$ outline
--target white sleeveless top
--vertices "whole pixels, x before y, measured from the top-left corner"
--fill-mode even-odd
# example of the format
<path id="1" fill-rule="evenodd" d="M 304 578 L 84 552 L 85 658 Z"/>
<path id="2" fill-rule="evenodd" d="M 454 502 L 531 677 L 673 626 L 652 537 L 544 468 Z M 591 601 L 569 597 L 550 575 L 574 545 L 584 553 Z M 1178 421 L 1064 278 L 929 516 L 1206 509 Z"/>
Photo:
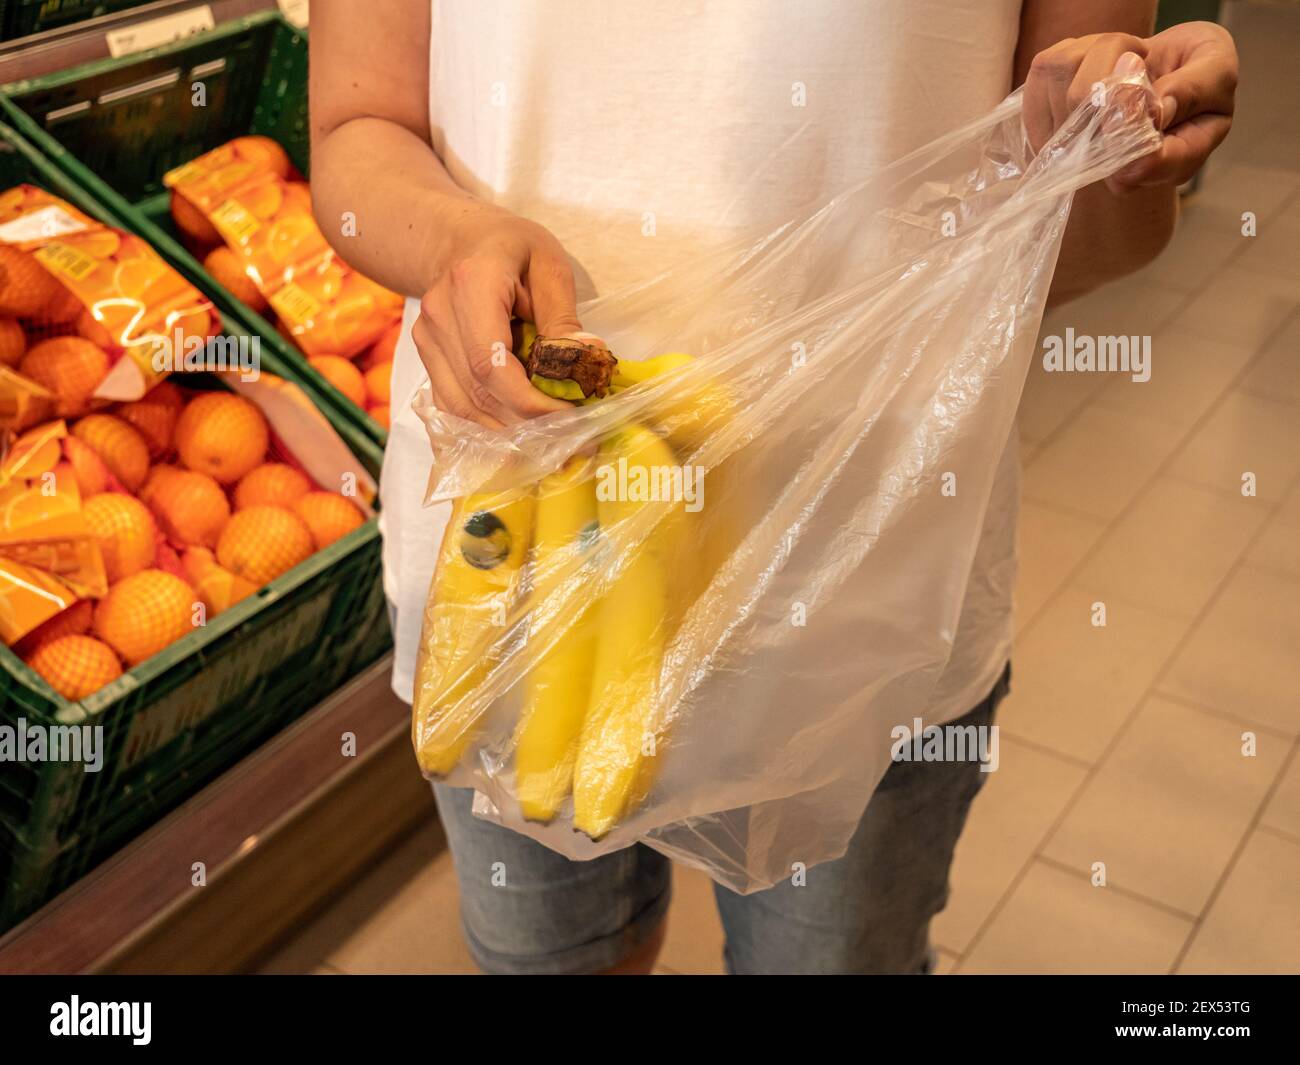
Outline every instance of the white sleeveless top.
<path id="1" fill-rule="evenodd" d="M 574 261 L 580 300 L 646 277 L 744 232 L 760 233 L 942 134 L 990 110 L 1010 89 L 1021 0 L 680 0 L 563 0 L 432 0 L 430 79 L 431 143 L 456 182 L 479 197 L 543 224 L 555 233 Z M 423 609 L 449 506 L 422 507 L 430 465 L 430 444 L 409 402 L 427 378 L 409 335 L 418 304 L 407 300 L 404 338 L 397 348 L 393 380 L 393 421 L 381 485 L 385 591 L 396 608 L 394 690 L 409 702 Z M 1011 651 L 1017 487 L 1013 432 L 997 478 L 952 654 L 926 718 L 934 724 L 965 713 L 989 692 Z"/>

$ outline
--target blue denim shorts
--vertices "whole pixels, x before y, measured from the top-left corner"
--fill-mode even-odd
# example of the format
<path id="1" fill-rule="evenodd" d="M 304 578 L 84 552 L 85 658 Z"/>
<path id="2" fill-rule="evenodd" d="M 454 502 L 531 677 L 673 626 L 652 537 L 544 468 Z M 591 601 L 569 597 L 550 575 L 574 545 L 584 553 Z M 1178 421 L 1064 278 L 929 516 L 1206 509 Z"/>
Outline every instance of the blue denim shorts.
<path id="1" fill-rule="evenodd" d="M 744 974 L 926 973 L 932 965 L 928 925 L 947 903 L 949 866 L 972 801 L 987 776 L 975 761 L 898 761 L 888 768 L 843 857 L 808 869 L 806 884 L 784 883 L 743 897 L 715 884 L 715 897 L 725 934 L 724 964 L 729 973 Z M 641 844 L 590 861 L 574 862 L 526 837 L 471 815 L 472 790 L 435 785 L 436 797 L 457 870 L 464 933 L 471 954 L 484 971 L 505 974 L 589 973 L 614 966 L 654 932 L 667 913 L 671 895 L 671 861 Z M 984 701 L 952 725 L 991 725 L 998 704 L 1009 689 L 1009 667 Z"/>

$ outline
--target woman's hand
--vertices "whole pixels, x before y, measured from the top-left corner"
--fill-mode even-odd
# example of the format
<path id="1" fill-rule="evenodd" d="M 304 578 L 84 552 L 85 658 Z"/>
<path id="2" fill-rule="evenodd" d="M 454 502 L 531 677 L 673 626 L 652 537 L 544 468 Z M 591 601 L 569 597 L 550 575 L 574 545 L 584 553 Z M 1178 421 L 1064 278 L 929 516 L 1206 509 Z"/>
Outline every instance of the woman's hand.
<path id="1" fill-rule="evenodd" d="M 1134 162 L 1112 178 L 1114 185 L 1131 187 L 1167 184 L 1179 185 L 1191 178 L 1228 134 L 1231 126 L 1239 67 L 1235 45 L 1228 31 L 1213 23 L 1197 22 L 1176 25 L 1148 39 L 1145 62 L 1161 111 L 1158 124 L 1164 135 L 1161 150 Z"/>
<path id="2" fill-rule="evenodd" d="M 465 199 L 450 219 L 446 250 L 432 286 L 423 296 L 412 336 L 429 375 L 434 402 L 440 410 L 494 429 L 570 406 L 533 388 L 520 362 L 512 355 L 511 316 L 534 322 L 540 335 L 556 337 L 579 332 L 573 274 L 561 245 L 547 229 L 497 207 Z"/>
<path id="3" fill-rule="evenodd" d="M 1079 103 L 1088 97 L 1095 83 L 1112 74 L 1132 74 L 1145 69 L 1153 84 L 1159 111 L 1155 121 L 1164 134 L 1161 150 L 1134 162 L 1107 181 L 1112 189 L 1181 184 L 1197 172 L 1230 129 L 1239 62 L 1230 33 L 1214 23 L 1182 23 L 1146 39 L 1120 33 L 1105 33 L 1064 40 L 1035 55 L 1025 83 L 1024 124 L 1033 149 L 1037 152 Z"/>

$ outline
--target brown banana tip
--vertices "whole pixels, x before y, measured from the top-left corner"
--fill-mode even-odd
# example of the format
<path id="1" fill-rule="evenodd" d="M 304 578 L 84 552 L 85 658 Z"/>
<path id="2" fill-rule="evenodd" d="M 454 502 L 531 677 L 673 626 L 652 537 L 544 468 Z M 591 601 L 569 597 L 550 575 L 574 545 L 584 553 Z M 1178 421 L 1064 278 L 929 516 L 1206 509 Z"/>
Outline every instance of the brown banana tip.
<path id="1" fill-rule="evenodd" d="M 618 361 L 604 344 L 592 344 L 570 337 L 549 338 L 538 336 L 532 346 L 524 365 L 528 374 L 554 380 L 573 380 L 578 384 L 585 398 L 607 396 Z"/>

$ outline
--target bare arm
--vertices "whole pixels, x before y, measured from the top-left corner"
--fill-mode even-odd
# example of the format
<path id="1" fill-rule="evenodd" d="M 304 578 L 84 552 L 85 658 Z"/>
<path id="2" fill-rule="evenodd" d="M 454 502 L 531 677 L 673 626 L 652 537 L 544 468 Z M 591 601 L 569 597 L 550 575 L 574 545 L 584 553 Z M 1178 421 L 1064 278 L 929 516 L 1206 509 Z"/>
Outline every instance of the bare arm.
<path id="1" fill-rule="evenodd" d="M 492 427 L 567 406 L 533 389 L 516 359 L 500 357 L 511 346 L 510 317 L 515 314 L 536 322 L 541 332 L 557 335 L 578 329 L 571 269 L 556 239 L 545 229 L 477 199 L 455 184 L 431 146 L 428 101 L 430 6 L 426 0 L 317 0 L 312 9 L 310 78 L 313 210 L 325 236 L 348 262 L 389 288 L 421 299 L 421 315 L 413 331 L 438 408 Z M 356 236 L 343 235 L 345 211 L 356 217 Z"/>
<path id="2" fill-rule="evenodd" d="M 1141 41 L 1152 33 L 1157 0 L 1025 0 L 1015 60 L 1014 84 L 1026 84 L 1026 125 L 1037 148 L 1095 81 L 1109 75 L 1126 50 L 1146 55 Z M 1076 194 L 1048 302 L 1061 303 L 1136 269 L 1155 258 L 1171 238 L 1178 214 L 1175 185 L 1116 189 L 1101 181 Z M 1108 34 L 1109 40 L 1083 41 L 1093 34 Z"/>

